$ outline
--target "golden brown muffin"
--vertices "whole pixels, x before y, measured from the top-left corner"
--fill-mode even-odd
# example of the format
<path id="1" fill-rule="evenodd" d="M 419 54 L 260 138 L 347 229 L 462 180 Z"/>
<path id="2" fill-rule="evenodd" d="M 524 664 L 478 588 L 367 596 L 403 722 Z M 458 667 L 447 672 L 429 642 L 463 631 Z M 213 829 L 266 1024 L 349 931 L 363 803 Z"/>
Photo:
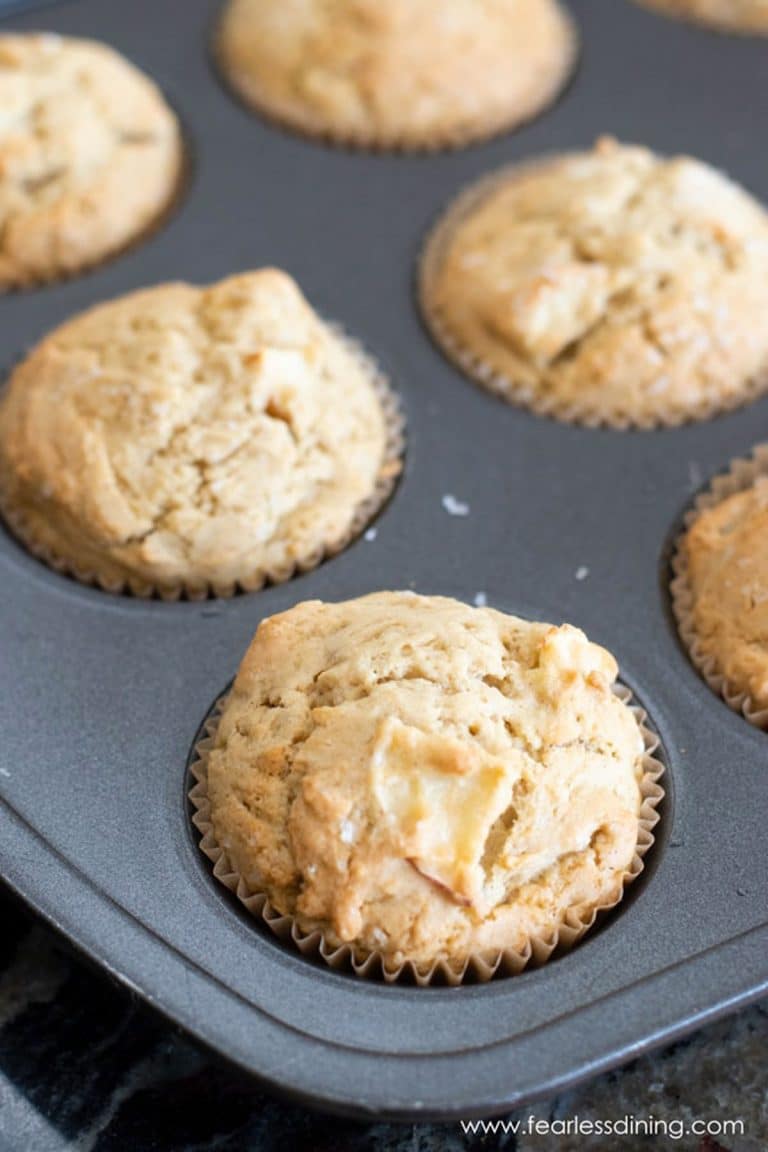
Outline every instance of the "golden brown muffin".
<path id="1" fill-rule="evenodd" d="M 701 418 L 748 401 L 768 384 L 768 215 L 760 204 L 720 173 L 691 157 L 663 159 L 646 150 L 602 139 L 592 152 L 555 157 L 504 171 L 464 194 L 438 225 L 427 246 L 421 273 L 421 296 L 426 319 L 445 351 L 474 377 L 512 401 L 559 418 L 593 424 L 653 426 Z"/>
<path id="2" fill-rule="evenodd" d="M 40 555 L 85 579 L 93 578 L 106 587 L 169 594 L 232 593 L 235 585 L 248 589 L 318 562 L 324 552 L 337 550 L 382 500 L 399 465 L 390 455 L 389 418 L 370 363 L 318 319 L 291 278 L 276 270 L 263 270 L 223 280 L 208 289 L 168 283 L 103 304 L 71 320 L 48 336 L 15 371 L 0 407 L 0 505 L 14 530 Z"/>
<path id="3" fill-rule="evenodd" d="M 736 697 L 739 707 L 746 699 L 748 712 L 764 712 L 768 721 L 768 474 L 757 475 L 750 487 L 735 492 L 701 511 L 683 538 L 680 548 L 686 571 L 684 578 L 688 598 L 683 616 L 689 641 L 695 649 L 696 661 L 705 668 L 708 679 L 723 678 L 725 697 Z"/>
<path id="4" fill-rule="evenodd" d="M 147 77 L 106 45 L 54 35 L 0 35 L 0 289 L 28 285 L 72 274 L 109 256 L 145 232 L 171 203 L 179 184 L 183 153 L 179 124 L 157 88 Z"/>
<path id="5" fill-rule="evenodd" d="M 645 4 L 673 16 L 706 24 L 721 31 L 768 35 L 768 0 L 640 0 Z"/>
<path id="6" fill-rule="evenodd" d="M 370 0 L 229 0 L 220 26 L 218 50 L 223 70 L 244 100 L 258 110 L 302 132 L 360 145 L 413 148 L 456 145 L 513 127 L 537 114 L 555 98 L 570 74 L 576 54 L 576 37 L 570 18 L 555 0 Z"/>
<path id="7" fill-rule="evenodd" d="M 645 746 L 634 713 L 611 691 L 618 670 L 612 656 L 575 629 L 530 622 L 443 598 L 384 592 L 343 603 L 306 602 L 261 624 L 239 670 L 207 760 L 207 787 L 214 838 L 249 890 L 266 892 L 274 909 L 294 918 L 303 933 L 319 930 L 330 947 L 347 943 L 359 954 L 376 953 L 390 966 L 430 967 L 440 960 L 460 969 L 473 956 L 530 950 L 531 942 L 555 934 L 568 913 L 571 922 L 591 923 L 595 909 L 616 903 L 637 856 Z"/>

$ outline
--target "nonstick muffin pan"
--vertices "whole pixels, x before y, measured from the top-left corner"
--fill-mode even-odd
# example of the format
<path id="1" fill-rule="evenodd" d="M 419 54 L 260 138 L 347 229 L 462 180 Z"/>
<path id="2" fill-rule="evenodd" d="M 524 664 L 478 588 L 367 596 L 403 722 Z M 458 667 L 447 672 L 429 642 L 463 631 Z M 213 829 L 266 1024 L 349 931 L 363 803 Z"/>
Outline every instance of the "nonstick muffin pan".
<path id="1" fill-rule="evenodd" d="M 320 314 L 337 319 L 377 357 L 403 399 L 408 425 L 407 469 L 373 531 L 320 568 L 285 584 L 225 601 L 166 603 L 118 597 L 79 585 L 36 562 L 7 533 L 0 534 L 0 863 L 3 875 L 47 920 L 164 1014 L 274 1087 L 323 1107 L 363 1115 L 462 1117 L 497 1112 L 610 1067 L 759 996 L 768 986 L 768 737 L 734 713 L 701 680 L 677 638 L 667 592 L 670 546 L 697 488 L 768 434 L 768 398 L 724 417 L 671 431 L 619 432 L 566 426 L 514 409 L 470 384 L 441 357 L 421 327 L 413 296 L 413 270 L 428 226 L 460 188 L 495 167 L 539 154 L 587 146 L 603 132 L 666 152 L 687 151 L 717 165 L 768 202 L 768 165 L 760 126 L 768 100 L 768 41 L 720 36 L 662 18 L 625 0 L 584 0 L 571 4 L 584 40 L 579 72 L 559 104 L 521 132 L 457 153 L 410 157 L 357 154 L 303 141 L 258 120 L 237 104 L 210 64 L 209 42 L 217 4 L 207 0 L 73 0 L 54 5 L 14 5 L 0 28 L 49 30 L 104 39 L 158 80 L 183 118 L 193 172 L 175 216 L 143 244 L 88 275 L 45 289 L 0 297 L 4 362 L 8 368 L 47 330 L 92 303 L 162 280 L 212 281 L 237 270 L 274 263 L 292 272 Z M 332 971 L 304 959 L 249 919 L 213 880 L 189 820 L 187 761 L 204 717 L 230 680 L 260 618 L 307 598 L 341 599 L 381 588 L 442 592 L 528 616 L 577 624 L 618 656 L 622 674 L 661 737 L 667 795 L 646 870 L 619 908 L 570 953 L 516 977 L 454 989 L 389 986 Z"/>

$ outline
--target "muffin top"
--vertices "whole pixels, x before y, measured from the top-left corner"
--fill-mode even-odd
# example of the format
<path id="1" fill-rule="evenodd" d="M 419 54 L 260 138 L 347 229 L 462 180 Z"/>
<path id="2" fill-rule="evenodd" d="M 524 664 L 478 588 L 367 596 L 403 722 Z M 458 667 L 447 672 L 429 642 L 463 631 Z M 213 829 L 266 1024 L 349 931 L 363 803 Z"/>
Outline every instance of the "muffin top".
<path id="1" fill-rule="evenodd" d="M 573 627 L 533 623 L 445 598 L 386 592 L 343 603 L 307 602 L 262 622 L 245 657 L 221 719 L 208 764 L 208 789 L 215 838 L 251 889 L 266 891 L 273 905 L 309 932 L 318 927 L 331 943 L 346 942 L 396 963 L 408 960 L 422 966 L 441 958 L 460 964 L 473 954 L 524 949 L 529 940 L 552 932 L 569 908 L 616 901 L 637 846 L 643 742 L 633 713 L 611 690 L 617 671 L 614 659 Z"/>
<path id="2" fill-rule="evenodd" d="M 26 285 L 74 272 L 107 256 L 144 231 L 168 205 L 178 186 L 183 151 L 178 123 L 154 83 L 105 44 L 50 35 L 0 35 L 0 289 Z"/>
<path id="3" fill-rule="evenodd" d="M 513 399 L 541 411 L 594 423 L 673 424 L 745 401 L 768 382 L 768 213 L 745 192 L 713 168 L 688 157 L 663 159 L 646 150 L 602 139 L 591 152 L 551 158 L 503 172 L 468 193 L 438 226 L 427 249 L 422 278 L 422 302 L 439 340 L 477 375 Z"/>
<path id="4" fill-rule="evenodd" d="M 369 0 L 230 0 L 221 24 L 218 48 L 224 69 L 239 92 L 251 104 L 301 130 L 362 143 L 419 147 L 454 143 L 509 127 L 536 113 L 555 96 L 571 69 L 575 53 L 575 36 L 570 20 L 554 0 Z"/>
<path id="5" fill-rule="evenodd" d="M 691 622 L 699 651 L 713 661 L 733 692 L 746 694 L 757 709 L 768 708 L 768 475 L 758 477 L 751 487 L 733 494 L 699 514 L 682 542 L 688 565 L 688 583 L 691 594 Z"/>
<path id="6" fill-rule="evenodd" d="M 348 532 L 361 503 L 371 496 L 380 480 L 387 443 L 386 417 L 368 364 L 316 317 L 290 276 L 270 269 L 233 277 L 208 288 L 168 283 L 103 304 L 77 317 L 50 334 L 15 371 L 0 407 L 0 502 L 12 523 L 22 514 L 29 537 L 76 570 L 91 568 L 100 576 L 144 579 L 155 587 L 257 586 L 264 578 L 303 563 Z"/>
<path id="7" fill-rule="evenodd" d="M 768 34 L 768 0 L 642 0 L 647 4 L 675 15 L 695 19 L 727 31 L 737 31 Z"/>

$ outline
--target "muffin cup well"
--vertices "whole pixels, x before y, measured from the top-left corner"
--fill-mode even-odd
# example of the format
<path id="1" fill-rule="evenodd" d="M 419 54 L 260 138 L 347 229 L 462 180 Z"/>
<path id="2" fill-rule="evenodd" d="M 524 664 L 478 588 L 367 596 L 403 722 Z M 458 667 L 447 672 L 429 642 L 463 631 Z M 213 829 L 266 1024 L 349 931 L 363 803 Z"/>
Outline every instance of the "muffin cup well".
<path id="1" fill-rule="evenodd" d="M 375 485 L 370 495 L 358 505 L 351 520 L 343 532 L 293 562 L 277 567 L 256 569 L 236 582 L 192 581 L 160 586 L 138 576 L 129 576 L 106 564 L 100 567 L 97 560 L 79 565 L 57 553 L 40 535 L 30 517 L 7 501 L 0 503 L 0 514 L 15 537 L 35 556 L 53 569 L 86 585 L 94 586 L 113 594 L 176 601 L 180 599 L 201 600 L 211 597 L 228 598 L 240 593 L 257 591 L 267 584 L 283 583 L 297 574 L 310 571 L 342 550 L 361 533 L 387 502 L 402 470 L 405 447 L 405 420 L 399 399 L 376 363 L 361 346 L 336 325 L 326 324 L 334 338 L 343 342 L 348 352 L 354 357 L 374 388 L 383 412 L 386 428 L 386 444 Z"/>
<path id="2" fill-rule="evenodd" d="M 647 727 L 645 710 L 631 703 L 632 694 L 623 684 L 613 690 L 621 700 L 629 705 L 637 721 L 644 743 L 643 772 L 640 782 L 642 802 L 639 817 L 638 839 L 634 857 L 622 878 L 619 894 L 595 906 L 591 903 L 571 907 L 546 936 L 531 938 L 522 951 L 510 950 L 480 953 L 471 956 L 460 965 L 452 965 L 446 960 L 437 960 L 424 967 L 407 960 L 394 964 L 381 953 L 366 951 L 328 936 L 319 930 L 305 932 L 294 918 L 278 911 L 265 893 L 253 890 L 233 866 L 225 850 L 217 843 L 211 818 L 207 782 L 208 763 L 226 696 L 216 702 L 204 727 L 205 735 L 195 746 L 190 772 L 195 782 L 188 795 L 194 811 L 191 819 L 200 835 L 200 849 L 213 866 L 213 877 L 232 892 L 253 917 L 260 918 L 277 937 L 284 941 L 291 941 L 307 959 L 321 959 L 332 969 L 392 984 L 401 979 L 423 987 L 432 984 L 460 985 L 464 982 L 486 983 L 494 977 L 515 975 L 528 966 L 539 966 L 547 961 L 555 951 L 566 952 L 593 926 L 598 916 L 619 904 L 626 888 L 644 869 L 644 858 L 654 842 L 653 829 L 659 818 L 657 809 L 666 793 L 659 782 L 665 770 L 664 763 L 654 755 L 660 744 L 658 736 Z"/>
<path id="3" fill-rule="evenodd" d="M 323 144 L 358 151 L 407 153 L 457 150 L 518 129 L 541 115 L 557 100 L 572 77 L 579 57 L 580 40 L 576 24 L 571 14 L 562 7 L 562 17 L 566 21 L 569 40 L 568 51 L 559 70 L 553 71 L 550 84 L 536 105 L 524 111 L 478 120 L 470 127 L 436 129 L 410 134 L 377 132 L 372 129 L 335 128 L 320 116 L 315 117 L 257 87 L 251 78 L 246 82 L 238 78 L 229 67 L 217 38 L 212 49 L 215 63 L 224 84 L 240 103 L 278 127 Z"/>
<path id="4" fill-rule="evenodd" d="M 755 448 L 751 457 L 732 460 L 727 471 L 714 477 L 708 488 L 698 494 L 693 505 L 684 518 L 684 529 L 676 539 L 671 564 L 673 575 L 670 585 L 673 610 L 681 638 L 694 664 L 712 690 L 721 697 L 733 710 L 741 713 L 748 722 L 760 729 L 768 731 L 768 708 L 758 707 L 747 692 L 742 691 L 725 678 L 715 657 L 705 651 L 697 635 L 693 617 L 693 592 L 690 584 L 688 563 L 683 545 L 686 535 L 701 513 L 715 506 L 728 497 L 749 488 L 759 476 L 768 475 L 768 444 L 761 444 Z"/>
<path id="5" fill-rule="evenodd" d="M 716 415 L 747 405 L 768 391 L 768 363 L 753 377 L 743 382 L 738 392 L 726 398 L 708 400 L 695 407 L 685 408 L 669 404 L 665 408 L 662 397 L 657 399 L 657 409 L 653 415 L 639 416 L 618 407 L 610 408 L 586 398 L 574 401 L 546 394 L 534 385 L 507 376 L 470 348 L 452 328 L 448 317 L 439 305 L 437 288 L 444 254 L 456 231 L 484 200 L 502 186 L 530 173 L 541 170 L 568 158 L 569 153 L 554 153 L 531 161 L 509 165 L 488 175 L 464 189 L 437 220 L 424 242 L 417 269 L 417 293 L 423 319 L 433 339 L 449 360 L 473 381 L 514 405 L 526 408 L 537 415 L 592 428 L 605 427 L 622 431 L 630 429 L 648 430 L 704 421 Z"/>

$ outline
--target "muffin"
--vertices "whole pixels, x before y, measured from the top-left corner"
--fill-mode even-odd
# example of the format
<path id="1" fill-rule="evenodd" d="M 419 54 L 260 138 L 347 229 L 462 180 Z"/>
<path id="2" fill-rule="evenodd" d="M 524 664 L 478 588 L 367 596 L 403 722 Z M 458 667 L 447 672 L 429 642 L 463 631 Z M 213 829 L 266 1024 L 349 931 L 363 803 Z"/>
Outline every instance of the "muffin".
<path id="1" fill-rule="evenodd" d="M 682 636 L 695 662 L 713 688 L 757 726 L 768 729 L 768 493 L 768 448 L 762 447 L 751 461 L 740 461 L 701 496 L 679 543 L 674 565 L 673 600 Z"/>
<path id="2" fill-rule="evenodd" d="M 13 530 L 48 563 L 109 589 L 175 595 L 231 594 L 237 587 L 250 590 L 316 564 L 324 554 L 338 550 L 381 504 L 399 468 L 397 412 L 371 362 L 314 314 L 290 276 L 269 268 L 227 279 L 207 288 L 167 283 L 103 304 L 69 321 L 46 338 L 15 371 L 0 405 L 0 507 Z"/>
<path id="3" fill-rule="evenodd" d="M 513 971 L 586 931 L 599 909 L 616 904 L 628 879 L 637 874 L 653 820 L 649 761 L 636 715 L 613 691 L 617 668 L 613 657 L 573 627 L 533 623 L 452 600 L 400 592 L 382 592 L 343 603 L 306 602 L 262 622 L 240 668 L 211 746 L 197 772 L 204 792 L 195 796 L 205 849 L 217 862 L 217 874 L 245 898 L 259 892 L 268 899 L 268 919 L 289 918 L 297 941 L 320 938 L 325 957 L 345 948 L 362 967 L 374 956 L 392 976 L 407 966 L 428 978 L 439 965 L 459 979 L 475 959 L 491 974 L 502 961 Z"/>
<path id="4" fill-rule="evenodd" d="M 173 200 L 180 181 L 183 151 L 179 124 L 154 83 L 112 49 L 97 42 L 46 35 L 17 34 L 0 36 L 0 290 L 25 286 L 77 273 L 123 248 L 153 225 Z"/>
<path id="5" fill-rule="evenodd" d="M 676 17 L 700 22 L 722 31 L 768 35 L 768 0 L 641 0 L 647 5 Z"/>
<path id="6" fill-rule="evenodd" d="M 471 189 L 448 211 L 429 239 L 422 262 L 420 290 L 425 319 L 444 350 L 473 377 L 511 401 L 555 417 L 595 425 L 651 427 L 702 418 L 746 402 L 768 386 L 768 213 L 747 193 L 711 167 L 689 157 L 661 158 L 649 151 L 603 139 L 590 152 L 558 156 L 502 171 Z"/>
<path id="7" fill-rule="evenodd" d="M 255 109 L 301 132 L 362 146 L 414 149 L 454 146 L 514 127 L 537 114 L 554 100 L 573 69 L 577 40 L 571 20 L 556 0 L 364 0 L 229 0 L 219 30 L 218 53 L 223 71 L 242 98 Z"/>

